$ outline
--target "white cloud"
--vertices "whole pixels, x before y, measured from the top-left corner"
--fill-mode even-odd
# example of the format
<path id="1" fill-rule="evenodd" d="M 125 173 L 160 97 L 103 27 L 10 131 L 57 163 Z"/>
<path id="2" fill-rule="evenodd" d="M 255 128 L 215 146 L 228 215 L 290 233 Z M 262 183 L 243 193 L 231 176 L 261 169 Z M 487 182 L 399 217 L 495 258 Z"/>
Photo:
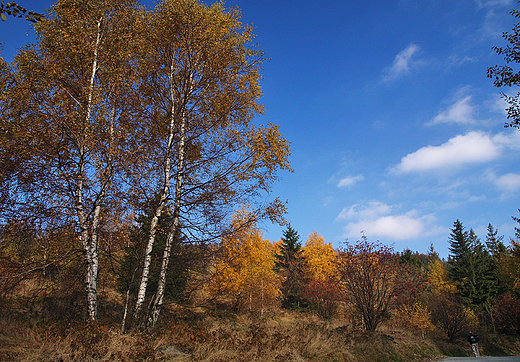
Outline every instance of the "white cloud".
<path id="1" fill-rule="evenodd" d="M 475 124 L 479 122 L 474 116 L 475 111 L 473 106 L 471 103 L 472 96 L 466 96 L 462 98 L 457 100 L 450 106 L 445 110 L 441 112 L 432 119 L 427 125 L 434 125 L 442 123 L 450 123 L 471 124 Z"/>
<path id="2" fill-rule="evenodd" d="M 485 18 L 478 31 L 481 40 L 490 39 L 497 39 L 502 38 L 504 21 L 504 9 L 510 9 L 514 6 L 512 0 L 477 0 L 477 4 L 480 9 L 484 9 L 486 12 Z"/>
<path id="3" fill-rule="evenodd" d="M 503 124 L 505 121 L 506 116 L 507 118 L 507 108 L 509 108 L 509 104 L 506 101 L 501 95 L 501 94 L 496 93 L 490 97 L 490 99 L 484 102 L 484 107 L 494 113 L 495 113 L 500 116 L 501 120 L 499 121 Z"/>
<path id="4" fill-rule="evenodd" d="M 379 215 L 388 213 L 391 211 L 391 207 L 386 204 L 382 203 L 378 201 L 371 201 L 368 205 L 360 210 L 358 204 L 352 205 L 348 211 L 345 207 L 338 216 L 337 219 L 348 219 L 358 217 L 365 219 L 375 218 Z"/>
<path id="5" fill-rule="evenodd" d="M 506 192 L 510 192 L 520 190 L 520 174 L 513 173 L 509 173 L 501 176 L 496 176 L 496 173 L 491 172 L 486 176 L 491 182 L 495 184 L 495 186 L 502 190 Z"/>
<path id="6" fill-rule="evenodd" d="M 445 143 L 439 146 L 426 146 L 402 158 L 401 163 L 393 168 L 392 171 L 400 173 L 417 172 L 421 172 L 444 169 L 454 168 L 470 164 L 481 163 L 490 161 L 496 158 L 500 155 L 500 143 L 496 142 L 488 135 L 481 132 L 474 131 L 463 135 L 459 135 L 452 138 Z"/>
<path id="7" fill-rule="evenodd" d="M 497 178 L 496 183 L 499 187 L 508 191 L 512 191 L 519 190 L 520 188 L 520 174 L 510 173 L 504 175 Z"/>
<path id="8" fill-rule="evenodd" d="M 364 177 L 361 173 L 360 175 L 354 176 L 349 176 L 340 180 L 337 186 L 341 188 L 342 187 L 349 187 L 353 185 L 355 183 L 359 181 L 363 181 L 364 179 Z"/>
<path id="9" fill-rule="evenodd" d="M 403 75 L 407 74 L 415 63 L 411 58 L 420 50 L 419 46 L 415 44 L 411 44 L 406 48 L 396 55 L 396 56 L 391 67 L 388 68 L 385 72 L 386 74 L 383 78 L 384 82 L 388 82 L 393 81 Z"/>
<path id="10" fill-rule="evenodd" d="M 361 207 L 358 205 L 354 205 L 348 209 L 344 208 L 336 219 L 349 221 L 345 227 L 346 237 L 353 238 L 357 238 L 362 230 L 371 238 L 385 238 L 395 240 L 405 240 L 415 238 L 425 233 L 426 229 L 435 221 L 434 215 L 419 216 L 417 211 L 413 210 L 406 213 L 394 214 L 394 207 L 388 205 L 377 201 L 372 201 L 367 206 Z"/>
<path id="11" fill-rule="evenodd" d="M 460 56 L 456 54 L 451 54 L 453 55 L 449 56 L 446 62 L 446 66 L 448 67 L 455 66 L 461 66 L 465 64 L 466 63 L 475 63 L 478 59 L 475 57 L 464 56 L 460 57 Z"/>
<path id="12" fill-rule="evenodd" d="M 498 135 L 493 136 L 493 142 L 500 145 L 504 146 L 514 151 L 516 150 L 520 150 L 520 132 L 516 131 L 512 131 L 514 132 L 501 133 L 497 134 Z"/>

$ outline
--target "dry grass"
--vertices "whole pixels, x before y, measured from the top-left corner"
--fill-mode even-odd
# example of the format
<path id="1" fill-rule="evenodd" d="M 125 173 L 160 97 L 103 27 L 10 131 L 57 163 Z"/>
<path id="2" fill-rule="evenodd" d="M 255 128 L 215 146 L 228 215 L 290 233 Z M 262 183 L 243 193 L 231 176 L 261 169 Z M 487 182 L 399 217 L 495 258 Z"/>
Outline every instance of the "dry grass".
<path id="1" fill-rule="evenodd" d="M 415 361 L 424 360 L 434 354 L 434 348 L 415 348 L 416 344 L 424 345 L 424 341 L 417 341 L 404 332 L 367 333 L 359 330 L 354 330 L 338 321 L 325 321 L 313 315 L 282 311 L 269 317 L 260 319 L 246 315 L 228 315 L 223 317 L 214 313 L 202 312 L 169 315 L 168 321 L 152 334 L 121 334 L 116 326 L 110 327 L 102 325 L 70 325 L 56 324 L 36 325 L 6 320 L 0 323 L 0 361 L 154 361 L 177 360 L 157 351 L 172 345 L 191 356 L 182 360 L 207 362 L 228 361 L 342 361 L 354 362 L 370 360 L 377 361 Z"/>
<path id="2" fill-rule="evenodd" d="M 399 330 L 390 330 L 382 332 L 370 333 L 360 330 L 355 330 L 341 320 L 324 320 L 314 315 L 283 311 L 278 311 L 269 317 L 259 318 L 243 315 L 221 317 L 205 313 L 203 318 L 198 315 L 194 323 L 181 324 L 178 319 L 173 332 L 170 326 L 171 339 L 163 342 L 170 343 L 191 354 L 191 360 L 208 362 L 227 361 L 337 361 L 354 362 L 371 360 L 376 361 L 419 361 L 426 360 L 438 353 L 432 344 L 413 333 Z M 179 338 L 183 334 L 189 338 Z"/>
<path id="3" fill-rule="evenodd" d="M 0 361 L 18 361 L 22 362 L 29 361 L 133 361 L 150 359 L 154 355 L 154 351 L 147 339 L 142 336 L 123 335 L 116 330 L 105 326 L 94 325 L 74 326 L 65 326 L 49 325 L 45 326 L 25 325 L 5 321 L 0 324 L 1 331 L 0 336 Z"/>
<path id="4" fill-rule="evenodd" d="M 58 323 L 32 324 L 15 319 L 0 320 L 0 361 L 129 361 L 199 361 L 203 362 L 246 361 L 318 361 L 322 362 L 333 361 L 355 362 L 368 361 L 429 361 L 442 354 L 464 354 L 466 349 L 463 340 L 459 347 L 423 337 L 418 333 L 392 325 L 383 325 L 378 332 L 371 333 L 354 328 L 343 319 L 324 320 L 312 314 L 282 311 L 271 312 L 269 316 L 262 318 L 249 315 L 222 314 L 221 312 L 204 310 L 187 310 L 178 308 L 165 313 L 161 326 L 151 334 L 122 334 L 117 323 L 93 325 Z M 166 355 L 160 351 L 172 346 L 188 354 L 178 358 Z"/>

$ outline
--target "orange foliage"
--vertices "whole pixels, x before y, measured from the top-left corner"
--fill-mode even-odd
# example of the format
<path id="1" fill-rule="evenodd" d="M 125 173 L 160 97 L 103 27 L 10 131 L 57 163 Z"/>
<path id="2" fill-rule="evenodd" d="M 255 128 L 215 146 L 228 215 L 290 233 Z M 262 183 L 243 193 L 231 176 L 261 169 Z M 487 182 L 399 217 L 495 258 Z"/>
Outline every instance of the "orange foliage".
<path id="1" fill-rule="evenodd" d="M 417 302 L 412 305 L 403 305 L 397 310 L 395 314 L 395 318 L 405 325 L 405 327 L 412 328 L 421 331 L 423 338 L 427 332 L 433 331 L 435 327 L 431 319 L 431 315 L 427 308 L 423 305 Z"/>
<path id="2" fill-rule="evenodd" d="M 318 232 L 312 232 L 309 236 L 302 250 L 303 257 L 306 261 L 307 275 L 311 280 L 323 281 L 338 275 L 336 259 L 336 253 L 333 248 L 331 243 L 326 243 L 324 238 Z"/>
<path id="3" fill-rule="evenodd" d="M 453 293 L 456 291 L 456 287 L 452 280 L 449 277 L 448 272 L 445 267 L 443 262 L 439 259 L 435 259 L 430 265 L 430 269 L 428 275 L 428 277 L 431 282 L 433 286 L 437 291 L 444 292 Z"/>
<path id="4" fill-rule="evenodd" d="M 222 238 L 220 245 L 220 251 L 214 264 L 214 270 L 212 280 L 207 291 L 214 297 L 224 296 L 229 298 L 233 301 L 235 309 L 240 309 L 247 305 L 250 311 L 257 310 L 262 313 L 264 306 L 274 303 L 280 295 L 279 280 L 274 270 L 274 260 L 273 246 L 268 240 L 264 238 L 251 214 L 247 210 L 243 209 L 234 214 L 232 225 L 233 232 L 229 235 Z"/>

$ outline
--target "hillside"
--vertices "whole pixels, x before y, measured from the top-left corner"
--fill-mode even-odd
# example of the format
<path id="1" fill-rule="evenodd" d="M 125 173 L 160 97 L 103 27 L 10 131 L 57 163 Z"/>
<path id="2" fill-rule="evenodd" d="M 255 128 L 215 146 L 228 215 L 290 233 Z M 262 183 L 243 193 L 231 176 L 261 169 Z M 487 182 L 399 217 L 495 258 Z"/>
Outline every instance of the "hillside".
<path id="1" fill-rule="evenodd" d="M 244 314 L 224 313 L 206 309 L 168 309 L 168 313 L 159 327 L 152 333 L 122 334 L 115 320 L 110 321 L 106 318 L 97 325 L 89 325 L 63 320 L 50 321 L 37 323 L 21 316 L 4 318 L 0 323 L 0 361 L 174 361 L 178 360 L 191 361 L 339 361 L 351 362 L 372 361 L 432 361 L 441 356 L 470 356 L 469 345 L 462 339 L 453 344 L 447 343 L 443 335 L 435 333 L 423 337 L 416 331 L 401 328 L 388 321 L 377 332 L 368 332 L 353 326 L 344 319 L 324 320 L 313 314 L 279 310 L 270 312 L 262 318 Z M 497 355 L 520 354 L 520 339 L 511 337 L 489 335 L 480 337 L 482 355 Z"/>

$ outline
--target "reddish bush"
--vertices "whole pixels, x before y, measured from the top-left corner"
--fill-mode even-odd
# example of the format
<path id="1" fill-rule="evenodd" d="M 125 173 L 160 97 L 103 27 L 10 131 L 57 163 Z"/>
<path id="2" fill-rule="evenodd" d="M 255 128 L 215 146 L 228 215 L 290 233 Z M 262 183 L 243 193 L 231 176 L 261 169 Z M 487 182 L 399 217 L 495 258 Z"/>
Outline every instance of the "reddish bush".
<path id="1" fill-rule="evenodd" d="M 520 303 L 513 293 L 509 292 L 501 295 L 497 300 L 494 306 L 496 328 L 500 332 L 508 334 L 520 334 Z"/>
<path id="2" fill-rule="evenodd" d="M 303 293 L 306 298 L 310 301 L 312 305 L 321 317 L 325 318 L 329 318 L 333 317 L 337 309 L 337 304 L 340 299 L 341 301 L 341 292 L 339 282 L 332 278 L 328 278 L 323 280 L 312 280 L 304 290 Z"/>
<path id="3" fill-rule="evenodd" d="M 418 275 L 415 268 L 399 262 L 398 255 L 394 253 L 393 249 L 376 242 L 369 242 L 365 236 L 354 245 L 348 245 L 339 253 L 341 280 L 345 290 L 345 300 L 350 302 L 362 317 L 366 330 L 375 330 L 380 323 L 389 317 L 390 310 L 404 303 L 410 303 L 424 288 L 424 281 Z"/>

